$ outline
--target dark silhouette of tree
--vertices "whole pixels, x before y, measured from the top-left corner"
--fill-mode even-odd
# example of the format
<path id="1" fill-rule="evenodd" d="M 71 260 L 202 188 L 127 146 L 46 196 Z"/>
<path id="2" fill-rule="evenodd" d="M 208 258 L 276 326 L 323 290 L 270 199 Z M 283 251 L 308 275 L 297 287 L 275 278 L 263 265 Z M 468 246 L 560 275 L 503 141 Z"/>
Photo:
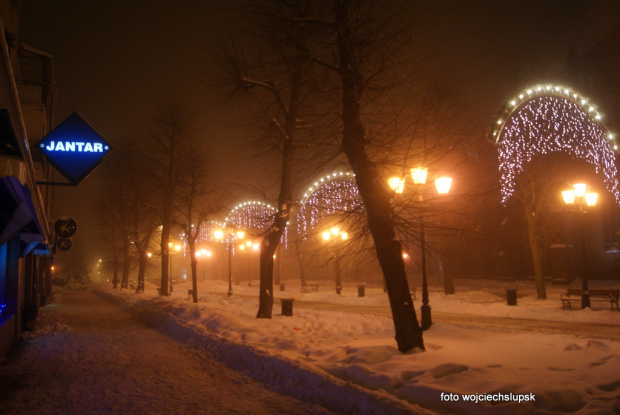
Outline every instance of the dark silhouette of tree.
<path id="1" fill-rule="evenodd" d="M 160 245 L 161 259 L 161 295 L 168 295 L 170 285 L 169 266 L 170 260 L 169 245 L 171 232 L 175 223 L 175 215 L 178 211 L 179 195 L 179 183 L 183 174 L 184 160 L 187 156 L 194 131 L 192 125 L 193 119 L 186 104 L 177 97 L 165 97 L 149 116 L 149 121 L 143 141 L 145 152 L 157 193 L 157 201 L 156 205 L 161 225 L 161 241 Z"/>
<path id="2" fill-rule="evenodd" d="M 209 183 L 208 164 L 205 152 L 200 151 L 200 147 L 194 146 L 182 163 L 183 167 L 181 172 L 182 176 L 178 186 L 179 200 L 179 211 L 176 217 L 176 223 L 182 229 L 184 238 L 189 248 L 191 268 L 192 288 L 192 298 L 194 303 L 198 303 L 197 270 L 196 241 L 211 215 L 222 210 L 226 199 L 221 191 Z"/>
<path id="3" fill-rule="evenodd" d="M 224 76 L 224 86 L 235 95 L 241 93 L 247 98 L 251 98 L 256 105 L 253 110 L 257 115 L 257 125 L 266 125 L 259 144 L 263 148 L 275 149 L 279 156 L 279 194 L 277 200 L 277 211 L 260 244 L 260 286 L 258 318 L 272 318 L 274 257 L 290 218 L 293 205 L 293 188 L 295 168 L 301 166 L 295 155 L 303 139 L 299 136 L 309 129 L 309 102 L 316 87 L 316 74 L 312 72 L 312 63 L 306 55 L 305 45 L 308 27 L 297 24 L 297 20 L 308 17 L 308 11 L 312 6 L 311 1 L 289 1 L 266 1 L 252 2 L 250 8 L 252 25 L 248 27 L 244 37 L 218 53 L 221 72 Z"/>

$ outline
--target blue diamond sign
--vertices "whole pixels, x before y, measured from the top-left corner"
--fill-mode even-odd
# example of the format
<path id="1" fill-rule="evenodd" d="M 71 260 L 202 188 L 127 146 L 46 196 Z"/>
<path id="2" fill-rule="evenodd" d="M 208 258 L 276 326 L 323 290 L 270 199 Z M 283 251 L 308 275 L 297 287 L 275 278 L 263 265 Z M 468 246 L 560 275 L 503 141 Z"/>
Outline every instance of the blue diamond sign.
<path id="1" fill-rule="evenodd" d="M 38 147 L 46 156 L 52 165 L 74 185 L 80 182 L 102 162 L 104 156 L 111 150 L 111 146 L 77 113 L 73 113 L 39 142 Z"/>

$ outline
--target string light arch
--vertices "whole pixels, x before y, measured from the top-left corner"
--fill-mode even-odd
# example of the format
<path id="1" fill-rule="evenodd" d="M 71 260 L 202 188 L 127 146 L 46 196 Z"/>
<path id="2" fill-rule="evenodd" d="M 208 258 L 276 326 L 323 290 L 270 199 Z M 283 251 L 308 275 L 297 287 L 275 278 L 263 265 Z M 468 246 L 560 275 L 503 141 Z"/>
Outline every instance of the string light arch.
<path id="1" fill-rule="evenodd" d="M 243 229 L 247 232 L 254 234 L 260 234 L 267 230 L 269 226 L 273 221 L 274 216 L 277 212 L 276 208 L 269 204 L 261 201 L 247 201 L 237 205 L 229 212 L 224 221 L 227 226 Z"/>
<path id="2" fill-rule="evenodd" d="M 620 206 L 620 197 L 615 160 L 615 152 L 619 149 L 614 136 L 603 123 L 603 116 L 589 100 L 570 88 L 554 85 L 538 85 L 522 91 L 504 105 L 494 122 L 490 138 L 497 145 L 498 150 L 502 203 L 506 204 L 515 191 L 516 180 L 526 164 L 536 156 L 556 152 L 563 152 L 592 164 L 595 168 L 597 174 L 601 175 L 607 189 L 614 199 L 616 204 Z"/>
<path id="3" fill-rule="evenodd" d="M 363 210 L 363 203 L 358 190 L 354 174 L 350 172 L 337 172 L 321 177 L 308 188 L 301 201 L 301 206 L 297 215 L 297 221 L 298 233 L 305 239 L 309 230 L 314 229 L 320 219 L 335 213 L 344 212 L 359 211 Z"/>

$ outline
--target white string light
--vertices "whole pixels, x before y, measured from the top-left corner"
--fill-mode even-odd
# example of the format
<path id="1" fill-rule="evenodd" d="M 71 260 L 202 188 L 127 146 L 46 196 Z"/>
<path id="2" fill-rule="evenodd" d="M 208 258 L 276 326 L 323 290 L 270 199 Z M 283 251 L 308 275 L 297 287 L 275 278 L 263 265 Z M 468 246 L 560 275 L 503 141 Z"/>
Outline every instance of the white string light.
<path id="1" fill-rule="evenodd" d="M 548 85 L 530 88 L 511 101 L 503 109 L 492 133 L 492 137 L 498 147 L 502 202 L 505 204 L 515 191 L 516 179 L 522 172 L 525 165 L 536 156 L 556 152 L 563 152 L 588 162 L 594 166 L 597 173 L 603 177 L 607 189 L 613 196 L 616 204 L 620 205 L 620 192 L 618 188 L 617 172 L 614 152 L 618 149 L 613 136 L 601 122 L 603 117 L 587 99 L 567 88 Z"/>
<path id="2" fill-rule="evenodd" d="M 349 212 L 355 210 L 363 210 L 363 205 L 355 179 L 355 174 L 348 172 L 337 172 L 323 177 L 314 183 L 306 192 L 301 202 L 301 207 L 297 215 L 298 233 L 305 238 L 309 229 L 313 229 L 321 218 L 339 212 Z"/>

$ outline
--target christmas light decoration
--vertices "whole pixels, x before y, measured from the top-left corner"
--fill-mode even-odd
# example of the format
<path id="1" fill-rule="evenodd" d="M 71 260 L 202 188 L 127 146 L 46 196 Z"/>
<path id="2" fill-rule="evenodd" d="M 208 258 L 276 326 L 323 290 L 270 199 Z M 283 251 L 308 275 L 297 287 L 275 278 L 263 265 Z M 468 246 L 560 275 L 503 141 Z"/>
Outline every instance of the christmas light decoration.
<path id="1" fill-rule="evenodd" d="M 264 202 L 258 201 L 248 201 L 239 204 L 231 210 L 225 219 L 226 224 L 233 227 L 243 229 L 252 234 L 260 234 L 267 230 L 267 229 L 273 221 L 274 216 L 277 212 L 276 208 Z"/>
<path id="2" fill-rule="evenodd" d="M 209 221 L 202 226 L 197 237 L 197 242 L 213 242 L 218 241 L 215 234 L 218 230 L 223 232 L 221 237 L 223 237 L 226 225 L 223 223 L 213 221 Z"/>
<path id="3" fill-rule="evenodd" d="M 524 166 L 536 156 L 557 152 L 563 152 L 592 164 L 595 168 L 597 174 L 601 175 L 608 191 L 614 198 L 616 204 L 620 206 L 620 192 L 618 188 L 617 172 L 614 151 L 618 149 L 613 136 L 601 122 L 603 117 L 587 99 L 569 88 L 551 85 L 540 85 L 529 88 L 518 94 L 518 98 L 512 99 L 501 109 L 499 117 L 493 124 L 490 139 L 494 141 L 498 147 L 502 202 L 505 204 L 515 191 L 516 179 L 523 172 Z"/>
<path id="4" fill-rule="evenodd" d="M 320 219 L 335 213 L 358 211 L 363 211 L 364 207 L 363 203 L 359 194 L 354 174 L 347 172 L 339 172 L 323 176 L 318 180 L 307 190 L 301 202 L 301 207 L 297 215 L 298 233 L 305 238 L 309 230 L 314 228 Z"/>

